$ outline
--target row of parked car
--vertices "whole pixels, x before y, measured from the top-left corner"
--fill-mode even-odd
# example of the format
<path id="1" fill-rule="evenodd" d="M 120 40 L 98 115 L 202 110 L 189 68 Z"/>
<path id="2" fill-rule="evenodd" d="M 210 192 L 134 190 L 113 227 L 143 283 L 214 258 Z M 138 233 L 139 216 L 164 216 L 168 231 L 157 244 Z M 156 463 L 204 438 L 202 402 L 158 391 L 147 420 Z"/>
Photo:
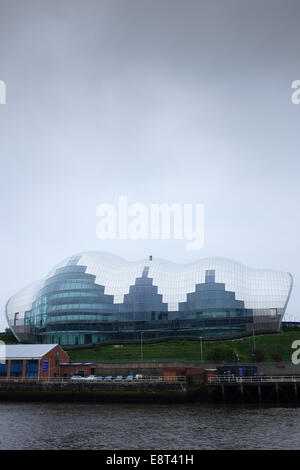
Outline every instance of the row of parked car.
<path id="1" fill-rule="evenodd" d="M 115 377 L 111 376 L 105 376 L 107 377 L 91 375 L 87 377 L 83 377 L 78 375 L 74 375 L 71 377 L 71 381 L 78 381 L 99 382 L 129 382 L 142 379 L 142 375 L 138 374 L 134 375 L 136 376 L 130 375 L 129 375 L 125 377 L 120 375 Z"/>

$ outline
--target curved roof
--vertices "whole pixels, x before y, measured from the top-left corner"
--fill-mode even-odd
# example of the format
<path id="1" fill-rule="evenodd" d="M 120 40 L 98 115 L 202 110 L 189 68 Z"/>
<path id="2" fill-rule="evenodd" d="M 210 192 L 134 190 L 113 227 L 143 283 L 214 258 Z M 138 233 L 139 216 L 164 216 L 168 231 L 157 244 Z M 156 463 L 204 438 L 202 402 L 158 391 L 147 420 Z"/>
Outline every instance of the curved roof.
<path id="1" fill-rule="evenodd" d="M 250 268 L 238 262 L 226 258 L 216 257 L 205 258 L 189 263 L 181 264 L 154 257 L 152 261 L 146 258 L 138 261 L 128 261 L 112 253 L 90 251 L 92 252 L 82 252 L 66 258 L 52 269 L 45 278 L 51 277 L 59 267 L 67 266 L 72 259 L 77 261 L 77 265 L 87 266 L 86 273 L 95 275 L 97 284 L 105 286 L 105 293 L 114 296 L 114 303 L 121 303 L 124 299 L 124 295 L 128 293 L 130 286 L 135 284 L 136 277 L 141 277 L 145 265 L 149 267 L 149 277 L 153 279 L 153 284 L 158 286 L 158 294 L 162 294 L 164 302 L 169 303 L 169 310 L 177 310 L 179 302 L 186 302 L 186 294 L 195 290 L 195 285 L 205 282 L 205 270 L 215 270 L 215 280 L 226 284 L 226 290 L 235 291 L 237 299 L 250 303 L 249 308 L 254 308 L 253 303 L 260 303 L 262 309 L 267 301 L 262 299 L 264 292 L 269 291 L 269 295 L 277 293 L 278 301 L 288 296 L 292 278 L 290 274 L 280 271 Z"/>
<path id="2" fill-rule="evenodd" d="M 73 264 L 86 267 L 85 273 L 95 275 L 95 283 L 105 287 L 105 294 L 114 296 L 114 303 L 123 303 L 124 295 L 129 293 L 130 286 L 134 285 L 137 278 L 141 277 L 145 266 L 149 267 L 148 277 L 153 279 L 153 285 L 158 287 L 158 294 L 162 294 L 162 301 L 168 304 L 168 311 L 177 310 L 179 303 L 187 301 L 187 294 L 195 291 L 195 286 L 205 282 L 205 274 L 207 270 L 215 270 L 215 283 L 225 283 L 225 290 L 235 292 L 235 299 L 245 301 L 245 308 L 261 309 L 268 308 L 285 308 L 292 285 L 292 277 L 289 273 L 280 271 L 250 268 L 230 259 L 217 257 L 204 258 L 187 264 L 181 264 L 158 258 L 129 261 L 111 253 L 90 251 L 92 252 L 82 252 L 64 259 L 53 268 L 44 279 L 28 286 L 10 299 L 7 305 L 7 311 L 20 311 L 21 316 L 26 310 L 30 310 L 32 302 L 43 285 L 46 279 L 53 276 L 58 268 Z"/>

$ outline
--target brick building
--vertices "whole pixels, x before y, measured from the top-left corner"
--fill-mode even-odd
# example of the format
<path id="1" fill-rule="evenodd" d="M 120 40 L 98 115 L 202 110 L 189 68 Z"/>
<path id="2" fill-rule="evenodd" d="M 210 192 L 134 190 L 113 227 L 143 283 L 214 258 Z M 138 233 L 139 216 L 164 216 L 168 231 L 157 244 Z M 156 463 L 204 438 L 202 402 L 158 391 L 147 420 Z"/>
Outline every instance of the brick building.
<path id="1" fill-rule="evenodd" d="M 67 362 L 65 363 L 60 363 L 60 376 L 63 378 L 69 378 L 73 375 L 78 375 L 84 377 L 86 377 L 90 375 L 97 375 L 97 363 L 83 363 Z"/>
<path id="2" fill-rule="evenodd" d="M 169 381 L 176 380 L 176 377 L 186 377 L 191 376 L 194 382 L 199 383 L 208 382 L 209 378 L 217 375 L 217 370 L 215 369 L 200 368 L 192 367 L 163 367 L 162 371 L 163 381 Z"/>
<path id="3" fill-rule="evenodd" d="M 15 378 L 48 378 L 59 377 L 61 374 L 61 370 L 60 362 L 69 363 L 70 359 L 67 353 L 57 344 L 19 344 L 17 345 L 5 345 L 1 347 L 0 362 L 0 379 Z"/>

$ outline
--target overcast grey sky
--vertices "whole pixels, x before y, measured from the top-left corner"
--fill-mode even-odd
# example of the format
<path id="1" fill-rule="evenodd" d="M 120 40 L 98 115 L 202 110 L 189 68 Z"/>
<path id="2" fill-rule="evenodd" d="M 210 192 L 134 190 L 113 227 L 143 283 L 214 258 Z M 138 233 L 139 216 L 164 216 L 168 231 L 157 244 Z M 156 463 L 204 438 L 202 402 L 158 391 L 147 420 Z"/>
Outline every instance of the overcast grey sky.
<path id="1" fill-rule="evenodd" d="M 44 275 L 61 259 L 74 253 L 89 250 L 109 251 L 132 261 L 150 254 L 179 262 L 186 262 L 208 256 L 229 257 L 253 267 L 290 271 L 294 277 L 294 289 L 287 312 L 300 318 L 299 206 L 299 144 L 300 106 L 291 103 L 291 82 L 300 78 L 300 1 L 295 0 L 27 0 L 0 0 L 0 78 L 7 84 L 7 105 L 0 105 L 0 138 L 1 160 L 0 191 L 2 264 L 0 290 L 1 318 L 0 329 L 5 328 L 4 309 L 6 300 L 19 289 Z M 205 245 L 200 251 L 185 251 L 183 241 L 100 241 L 96 236 L 96 207 L 103 202 L 116 202 L 121 194 L 128 195 L 129 202 L 154 203 L 203 203 L 205 207 Z"/>

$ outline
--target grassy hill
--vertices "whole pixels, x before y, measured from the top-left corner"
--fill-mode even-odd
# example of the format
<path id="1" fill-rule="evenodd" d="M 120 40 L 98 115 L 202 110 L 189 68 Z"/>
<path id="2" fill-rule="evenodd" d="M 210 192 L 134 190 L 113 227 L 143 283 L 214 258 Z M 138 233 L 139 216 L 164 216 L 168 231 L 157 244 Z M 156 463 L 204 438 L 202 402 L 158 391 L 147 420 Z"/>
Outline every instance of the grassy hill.
<path id="1" fill-rule="evenodd" d="M 272 334 L 257 336 L 255 338 L 256 357 L 261 361 L 269 362 L 286 361 L 291 361 L 291 355 L 293 351 L 291 347 L 293 340 L 300 340 L 300 327 L 294 331 L 289 329 L 278 334 Z M 200 341 L 174 339 L 172 340 L 158 342 L 151 344 L 143 343 L 143 360 L 169 360 L 173 359 L 190 360 L 201 360 L 201 352 Z M 113 345 L 97 345 L 94 347 L 86 349 L 78 349 L 67 351 L 72 361 L 128 361 L 141 360 L 141 348 L 140 344 L 125 344 Z M 240 362 L 251 362 L 254 346 L 252 337 L 247 338 L 215 342 L 211 341 L 206 341 L 202 343 L 204 361 L 215 361 L 236 362 L 236 355 L 238 354 Z"/>

